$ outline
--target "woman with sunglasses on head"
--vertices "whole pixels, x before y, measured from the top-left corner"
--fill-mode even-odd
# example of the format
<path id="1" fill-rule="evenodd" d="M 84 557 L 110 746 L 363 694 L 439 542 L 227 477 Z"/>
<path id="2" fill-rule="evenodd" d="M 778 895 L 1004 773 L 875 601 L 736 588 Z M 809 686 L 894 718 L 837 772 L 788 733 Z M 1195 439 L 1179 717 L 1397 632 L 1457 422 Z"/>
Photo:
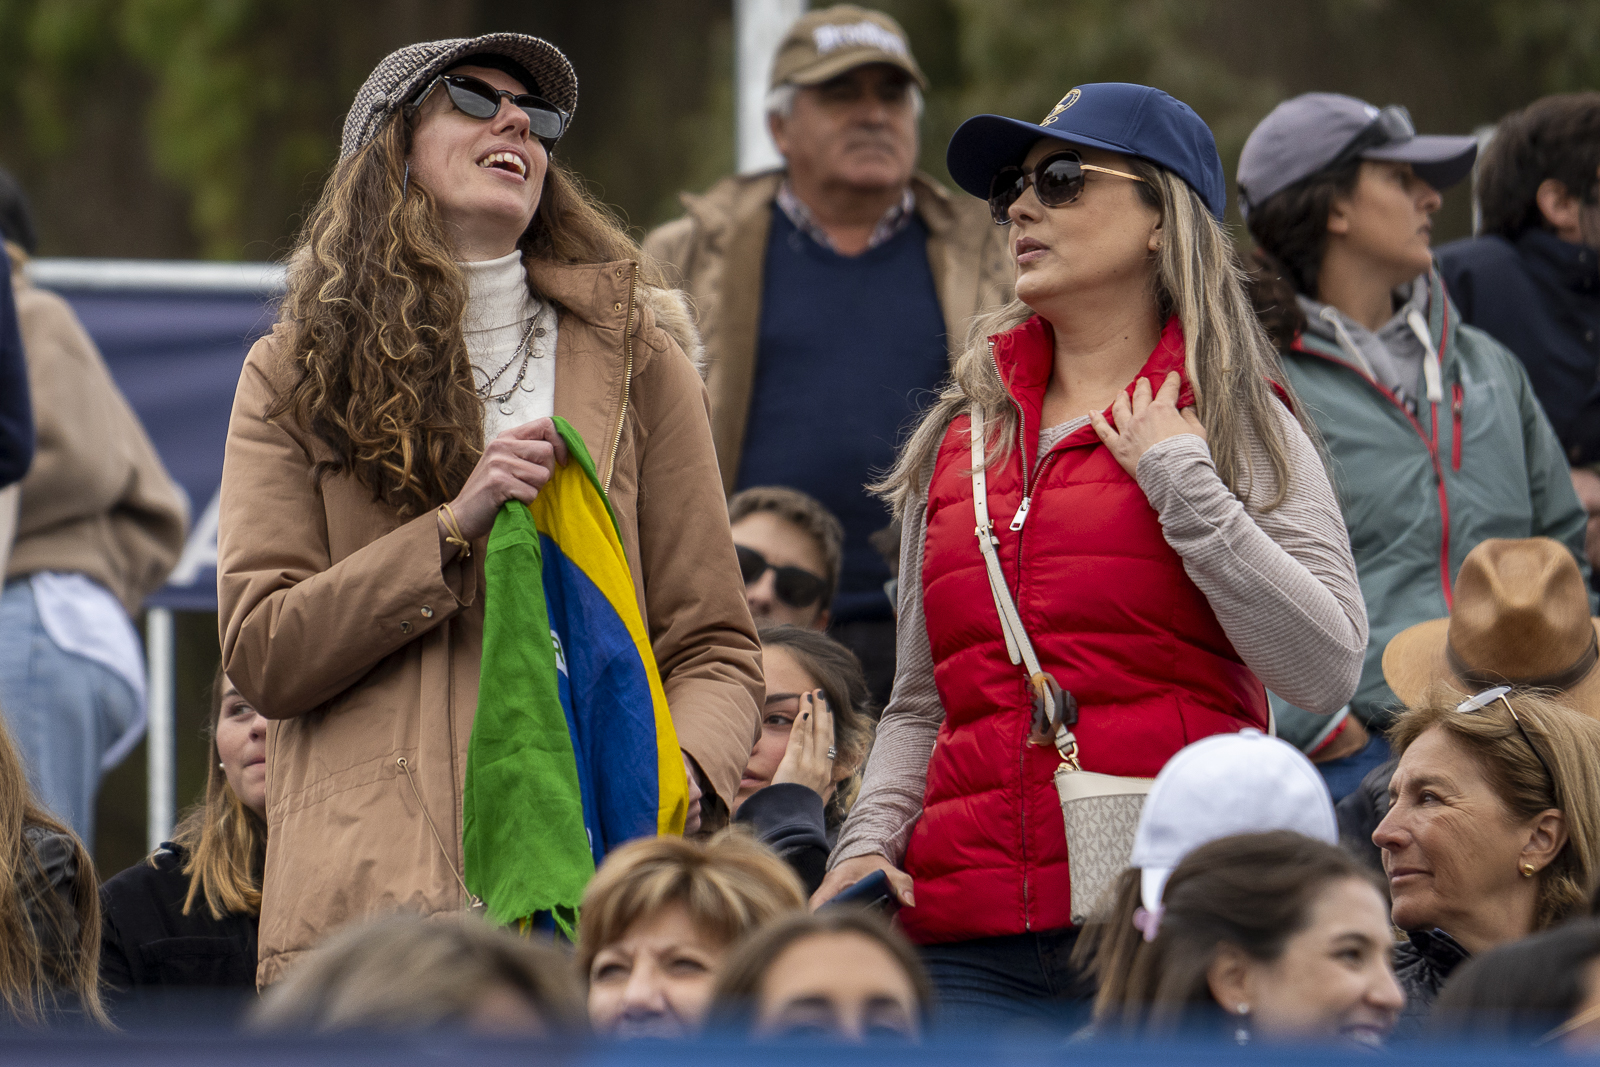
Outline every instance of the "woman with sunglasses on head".
<path id="1" fill-rule="evenodd" d="M 1390 807 L 1371 839 L 1381 850 L 1391 892 L 1393 924 L 1409 936 L 1396 950 L 1396 972 L 1409 997 L 1401 1031 L 1413 1032 L 1455 967 L 1469 956 L 1586 913 L 1600 873 L 1600 750 L 1600 722 L 1535 692 L 1495 686 L 1468 698 L 1444 684 L 1398 716 L 1387 737 L 1400 758 L 1389 786 Z"/>
<path id="2" fill-rule="evenodd" d="M 1393 635 L 1413 624 L 1449 614 L 1453 582 L 1468 552 L 1485 539 L 1548 536 L 1568 545 L 1584 569 L 1586 516 L 1572 489 L 1567 461 L 1519 361 L 1490 336 L 1462 323 L 1432 262 L 1431 222 L 1444 190 L 1469 175 L 1478 148 L 1472 137 L 1418 136 L 1404 107 L 1376 108 L 1348 96 L 1315 92 L 1290 99 L 1273 110 L 1249 136 L 1239 162 L 1240 206 L 1258 250 L 1253 296 L 1284 354 L 1285 373 L 1316 423 L 1331 457 L 1369 617 L 1370 636 L 1360 683 L 1346 715 L 1307 717 L 1292 697 L 1276 690 L 1275 710 L 1283 735 L 1318 760 L 1337 801 L 1390 756 L 1382 735 L 1399 701 L 1383 680 L 1381 654 Z"/>
<path id="3" fill-rule="evenodd" d="M 690 829 L 699 822 L 699 792 L 711 818 L 725 819 L 746 761 L 761 693 L 758 647 L 737 576 L 690 318 L 680 294 L 664 291 L 634 242 L 553 155 L 576 103 L 576 77 L 563 54 L 539 38 L 507 33 L 406 46 L 386 58 L 363 85 L 346 119 L 339 160 L 294 252 L 280 322 L 246 360 L 230 429 L 221 496 L 219 574 L 225 673 L 271 723 L 268 816 L 272 842 L 263 885 L 260 980 L 267 984 L 330 928 L 373 911 L 400 908 L 429 914 L 467 907 L 461 847 L 463 786 L 484 638 L 484 558 L 489 531 L 506 501 L 531 502 L 569 454 L 551 416 L 566 419 L 582 438 L 613 513 L 689 777 Z"/>
<path id="4" fill-rule="evenodd" d="M 1050 1012 L 1049 999 L 1083 995 L 1080 976 L 1068 962 L 1077 920 L 1095 901 L 1076 901 L 1055 774 L 1063 765 L 1114 776 L 1152 777 L 1179 748 L 1203 736 L 1269 725 L 1263 682 L 1331 713 L 1354 688 L 1366 624 L 1338 508 L 1312 442 L 1296 419 L 1292 397 L 1275 386 L 1273 352 L 1244 295 L 1232 245 L 1222 225 L 1224 179 L 1210 130 L 1187 106 L 1150 87 L 1102 83 L 1074 88 L 1040 125 L 990 115 L 968 120 L 950 143 L 949 168 L 964 190 L 988 197 L 996 222 L 1009 226 L 1019 300 L 979 317 L 949 386 L 882 485 L 906 524 L 900 583 L 898 673 L 862 787 L 816 900 L 826 899 L 876 869 L 886 869 L 905 905 L 899 921 L 924 950 L 950 1023 Z"/>

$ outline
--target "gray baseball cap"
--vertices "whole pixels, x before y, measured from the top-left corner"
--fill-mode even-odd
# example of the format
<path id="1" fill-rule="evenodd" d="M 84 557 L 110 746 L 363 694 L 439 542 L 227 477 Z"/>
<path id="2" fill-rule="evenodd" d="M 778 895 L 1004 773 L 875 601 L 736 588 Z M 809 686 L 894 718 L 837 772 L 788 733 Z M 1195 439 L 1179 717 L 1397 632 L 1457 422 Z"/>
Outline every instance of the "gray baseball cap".
<path id="1" fill-rule="evenodd" d="M 1254 129 L 1242 150 L 1237 172 L 1241 213 L 1248 217 L 1250 208 L 1261 204 L 1279 192 L 1334 165 L 1353 158 L 1411 163 L 1416 174 L 1438 191 L 1448 188 L 1469 175 L 1477 154 L 1477 141 L 1471 136 L 1417 135 L 1405 108 L 1396 106 L 1380 109 L 1354 97 L 1330 93 L 1306 93 L 1278 104 Z"/>
<path id="2" fill-rule="evenodd" d="M 388 116 L 406 105 L 438 75 L 472 56 L 503 56 L 535 82 L 524 86 L 528 92 L 542 97 L 570 116 L 576 109 L 578 82 L 570 62 L 553 44 L 536 37 L 508 32 L 419 43 L 400 48 L 383 59 L 362 85 L 344 122 L 340 153 L 341 162 L 369 143 Z"/>

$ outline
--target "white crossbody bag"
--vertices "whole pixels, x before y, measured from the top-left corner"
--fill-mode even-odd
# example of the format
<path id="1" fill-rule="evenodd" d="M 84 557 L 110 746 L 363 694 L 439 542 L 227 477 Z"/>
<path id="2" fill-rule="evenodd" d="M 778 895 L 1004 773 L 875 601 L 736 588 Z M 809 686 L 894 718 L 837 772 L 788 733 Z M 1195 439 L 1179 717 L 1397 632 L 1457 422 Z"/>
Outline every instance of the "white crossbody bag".
<path id="1" fill-rule="evenodd" d="M 975 530 L 1011 663 L 1024 666 L 1033 695 L 1034 719 L 1029 744 L 1054 744 L 1063 762 L 1053 775 L 1062 808 L 1069 862 L 1072 922 L 1079 926 L 1092 912 L 1116 877 L 1128 865 L 1143 803 L 1155 779 L 1106 775 L 1082 770 L 1074 728 L 1078 719 L 1077 702 L 1041 666 L 1012 599 L 995 550 L 996 540 L 987 508 L 984 418 L 977 403 L 970 405 Z"/>

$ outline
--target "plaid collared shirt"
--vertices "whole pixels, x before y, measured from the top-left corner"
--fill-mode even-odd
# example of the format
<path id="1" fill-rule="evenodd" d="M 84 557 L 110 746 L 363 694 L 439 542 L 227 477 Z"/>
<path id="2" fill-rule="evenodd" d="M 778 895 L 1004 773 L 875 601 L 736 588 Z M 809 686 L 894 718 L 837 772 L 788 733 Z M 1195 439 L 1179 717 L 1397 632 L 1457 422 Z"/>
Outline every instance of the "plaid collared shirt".
<path id="1" fill-rule="evenodd" d="M 812 213 L 794 193 L 786 179 L 777 191 L 777 203 L 794 226 L 821 245 L 838 253 L 838 249 Z M 867 250 L 876 248 L 893 238 L 910 222 L 915 210 L 915 197 L 909 185 L 903 191 L 900 201 L 889 208 L 878 222 L 869 238 Z"/>

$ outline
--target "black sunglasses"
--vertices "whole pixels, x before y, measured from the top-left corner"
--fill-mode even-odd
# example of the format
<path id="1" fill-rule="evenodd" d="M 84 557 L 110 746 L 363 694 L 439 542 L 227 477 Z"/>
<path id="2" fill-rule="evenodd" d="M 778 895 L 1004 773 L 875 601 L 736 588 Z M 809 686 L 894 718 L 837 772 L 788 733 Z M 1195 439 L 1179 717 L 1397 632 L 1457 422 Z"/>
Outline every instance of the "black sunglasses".
<path id="1" fill-rule="evenodd" d="M 493 119 L 499 112 L 502 98 L 508 98 L 527 115 L 531 134 L 548 143 L 561 138 L 570 115 L 543 98 L 532 94 L 519 94 L 496 88 L 476 77 L 444 74 L 437 77 L 420 93 L 407 111 L 414 112 L 439 83 L 443 83 L 451 101 L 458 110 L 474 118 L 485 120 Z"/>
<path id="2" fill-rule="evenodd" d="M 1031 182 L 1040 201 L 1046 208 L 1056 208 L 1072 202 L 1081 194 L 1085 184 L 1085 172 L 1091 171 L 1143 182 L 1144 178 L 1137 175 L 1083 163 L 1077 151 L 1066 150 L 1045 156 L 1028 172 L 1018 165 L 1001 168 L 992 179 L 988 201 L 992 219 L 998 226 L 1010 223 L 1009 209 L 1021 196 Z"/>
<path id="3" fill-rule="evenodd" d="M 1352 138 L 1334 159 L 1318 173 L 1335 169 L 1357 158 L 1364 152 L 1387 145 L 1409 141 L 1416 136 L 1415 128 L 1408 110 L 1404 106 L 1392 105 L 1382 109 L 1367 125 Z"/>
<path id="4" fill-rule="evenodd" d="M 736 546 L 742 578 L 746 585 L 756 582 L 770 569 L 776 574 L 774 590 L 778 599 L 786 605 L 796 608 L 808 608 L 817 604 L 828 592 L 828 582 L 823 578 L 802 568 L 793 566 L 773 566 L 762 554 L 751 548 Z"/>

